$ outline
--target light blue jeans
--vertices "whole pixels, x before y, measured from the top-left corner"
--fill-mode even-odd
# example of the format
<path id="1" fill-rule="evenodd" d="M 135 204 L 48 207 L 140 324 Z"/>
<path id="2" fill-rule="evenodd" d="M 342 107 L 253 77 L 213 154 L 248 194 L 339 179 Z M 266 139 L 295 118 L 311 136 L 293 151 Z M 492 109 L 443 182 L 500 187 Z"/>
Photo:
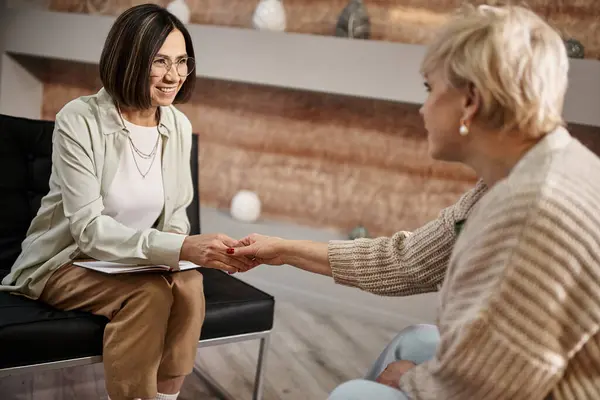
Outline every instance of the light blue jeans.
<path id="1" fill-rule="evenodd" d="M 387 346 L 364 378 L 350 381 L 338 386 L 329 396 L 328 400 L 411 400 L 408 396 L 401 391 L 374 381 L 390 363 L 401 360 L 408 360 L 418 364 L 422 363 L 433 358 L 440 340 L 439 332 L 436 326 L 423 324 L 408 327 L 399 333 Z"/>

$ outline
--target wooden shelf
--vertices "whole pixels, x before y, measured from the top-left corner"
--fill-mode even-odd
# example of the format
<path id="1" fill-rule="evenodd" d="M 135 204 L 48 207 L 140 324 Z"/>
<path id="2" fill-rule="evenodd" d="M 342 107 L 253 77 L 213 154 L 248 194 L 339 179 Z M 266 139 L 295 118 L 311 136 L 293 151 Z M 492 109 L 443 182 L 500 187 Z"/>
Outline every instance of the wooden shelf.
<path id="1" fill-rule="evenodd" d="M 190 24 L 188 28 L 193 39 L 197 58 L 197 73 L 200 77 L 288 88 L 417 104 L 423 103 L 426 96 L 419 71 L 419 65 L 425 51 L 424 46 L 377 41 L 368 41 L 304 34 L 267 32 L 245 29 Z M 104 16 L 46 11 L 31 9 L 7 9 L 2 18 L 5 32 L 4 52 L 15 54 L 87 63 L 97 63 L 107 34 L 115 18 Z M 565 105 L 565 117 L 569 122 L 600 127 L 600 62 L 595 60 L 571 60 L 570 84 Z"/>

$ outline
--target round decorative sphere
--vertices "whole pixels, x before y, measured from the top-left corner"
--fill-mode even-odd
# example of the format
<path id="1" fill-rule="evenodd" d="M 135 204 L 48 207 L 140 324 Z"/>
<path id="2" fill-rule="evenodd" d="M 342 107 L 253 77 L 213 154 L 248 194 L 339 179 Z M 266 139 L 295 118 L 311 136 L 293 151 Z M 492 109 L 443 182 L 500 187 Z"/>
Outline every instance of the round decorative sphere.
<path id="1" fill-rule="evenodd" d="M 189 24 L 191 15 L 190 9 L 185 0 L 174 0 L 166 7 L 169 12 L 175 16 L 184 24 Z"/>
<path id="2" fill-rule="evenodd" d="M 252 18 L 252 24 L 255 29 L 262 30 L 280 32 L 285 31 L 287 22 L 285 10 L 281 0 L 261 0 L 254 11 Z"/>
<path id="3" fill-rule="evenodd" d="M 235 194 L 231 202 L 230 211 L 232 217 L 243 222 L 254 222 L 259 218 L 261 211 L 261 202 L 257 194 L 251 191 L 245 190 L 241 190 Z"/>

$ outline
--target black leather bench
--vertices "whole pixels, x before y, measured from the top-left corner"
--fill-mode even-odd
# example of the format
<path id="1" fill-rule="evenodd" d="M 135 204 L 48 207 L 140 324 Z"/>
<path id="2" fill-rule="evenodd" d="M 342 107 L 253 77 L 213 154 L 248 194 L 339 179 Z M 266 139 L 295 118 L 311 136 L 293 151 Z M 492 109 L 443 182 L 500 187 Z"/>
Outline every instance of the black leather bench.
<path id="1" fill-rule="evenodd" d="M 102 362 L 102 339 L 106 319 L 83 312 L 65 312 L 54 309 L 42 303 L 0 291 L 0 376 Z M 19 253 L 28 228 L 40 205 L 41 199 L 49 190 L 48 183 L 51 170 L 51 161 L 53 122 L 33 120 L 0 115 L 0 279 L 7 274 Z M 260 339 L 260 346 L 253 399 L 260 399 L 262 395 L 264 359 L 267 351 L 269 335 L 273 325 L 274 305 L 273 297 L 221 271 L 203 269 L 206 303 L 206 317 L 198 347 L 255 339 Z M 200 233 L 200 212 L 198 189 L 188 210 L 192 234 Z M 194 136 L 191 163 L 194 186 L 198 188 L 198 139 Z M 225 398 L 229 397 L 224 389 L 207 374 L 196 368 L 197 373 Z"/>

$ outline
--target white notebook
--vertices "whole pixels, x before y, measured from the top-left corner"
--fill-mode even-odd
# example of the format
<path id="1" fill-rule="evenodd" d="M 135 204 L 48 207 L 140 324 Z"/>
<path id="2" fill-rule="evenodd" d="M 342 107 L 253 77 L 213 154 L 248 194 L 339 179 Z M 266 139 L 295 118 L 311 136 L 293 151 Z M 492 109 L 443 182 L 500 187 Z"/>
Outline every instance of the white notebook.
<path id="1" fill-rule="evenodd" d="M 82 267 L 108 274 L 117 274 L 143 272 L 173 272 L 182 271 L 199 268 L 201 267 L 193 263 L 186 261 L 179 261 L 179 268 L 171 268 L 165 265 L 142 265 L 128 264 L 100 261 L 82 261 L 78 262 L 74 262 L 73 265 Z"/>

